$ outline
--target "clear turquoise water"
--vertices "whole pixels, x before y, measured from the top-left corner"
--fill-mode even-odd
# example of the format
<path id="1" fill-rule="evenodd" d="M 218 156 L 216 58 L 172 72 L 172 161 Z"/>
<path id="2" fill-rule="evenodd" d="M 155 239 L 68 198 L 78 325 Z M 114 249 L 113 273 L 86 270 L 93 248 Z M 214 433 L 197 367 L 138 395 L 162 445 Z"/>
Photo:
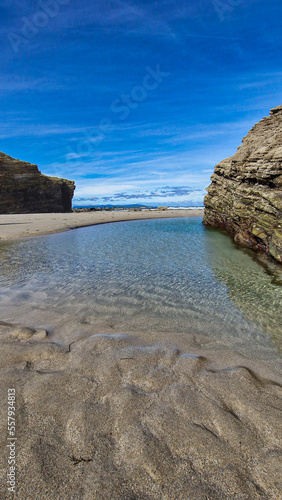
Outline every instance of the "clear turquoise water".
<path id="1" fill-rule="evenodd" d="M 0 279 L 1 316 L 4 321 L 11 320 L 11 310 L 24 305 L 30 308 L 30 315 L 35 309 L 43 311 L 53 310 L 64 315 L 75 315 L 83 320 L 94 322 L 104 318 L 105 324 L 123 331 L 190 332 L 219 337 L 228 335 L 236 340 L 243 337 L 281 346 L 282 340 L 281 328 L 282 322 L 281 308 L 282 290 L 277 277 L 281 271 L 278 266 L 270 275 L 249 254 L 237 249 L 228 236 L 203 227 L 201 217 L 151 220 L 115 223 L 84 228 L 54 235 L 0 243 L 1 274 Z"/>

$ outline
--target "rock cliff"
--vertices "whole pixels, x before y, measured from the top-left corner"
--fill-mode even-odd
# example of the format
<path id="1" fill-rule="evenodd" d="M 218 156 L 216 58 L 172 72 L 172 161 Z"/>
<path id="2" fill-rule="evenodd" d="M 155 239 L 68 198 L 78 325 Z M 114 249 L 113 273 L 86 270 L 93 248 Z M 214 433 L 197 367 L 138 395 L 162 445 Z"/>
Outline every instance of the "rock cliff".
<path id="1" fill-rule="evenodd" d="M 263 251 L 282 263 L 282 105 L 270 110 L 270 116 L 264 118 L 254 126 L 243 140 L 235 155 L 224 160 L 216 166 L 211 178 L 212 182 L 207 189 L 208 193 L 204 200 L 205 209 L 204 216 L 204 224 L 224 229 L 233 237 L 235 242 L 243 246 Z"/>
<path id="2" fill-rule="evenodd" d="M 33 164 L 15 159 L 5 154 L 0 152 L 0 213 L 61 212 L 71 211 L 72 207 L 72 199 L 75 187 L 74 182 L 68 180 L 42 175 L 37 166 Z"/>

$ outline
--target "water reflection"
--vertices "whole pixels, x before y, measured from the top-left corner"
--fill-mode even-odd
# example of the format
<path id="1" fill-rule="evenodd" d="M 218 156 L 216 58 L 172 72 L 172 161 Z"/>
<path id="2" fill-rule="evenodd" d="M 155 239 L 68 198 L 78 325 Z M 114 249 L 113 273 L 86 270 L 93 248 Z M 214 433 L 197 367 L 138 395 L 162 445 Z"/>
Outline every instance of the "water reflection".
<path id="1" fill-rule="evenodd" d="M 0 279 L 0 296 L 3 312 L 18 305 L 47 311 L 51 309 L 65 315 L 79 315 L 91 322 L 103 317 L 108 325 L 114 325 L 122 331 L 132 331 L 149 330 L 163 332 L 194 332 L 219 338 L 227 335 L 235 340 L 268 341 L 262 332 L 267 332 L 276 344 L 281 346 L 281 308 L 282 288 L 251 256 L 236 248 L 228 236 L 203 227 L 201 218 L 194 218 L 126 222 L 91 227 L 43 237 L 0 243 L 1 274 Z"/>
<path id="2" fill-rule="evenodd" d="M 269 333 L 276 345 L 282 348 L 282 289 L 281 285 L 282 279 L 282 270 L 280 265 L 269 261 L 265 267 L 258 263 L 256 256 L 253 252 L 237 248 L 230 238 L 221 232 L 210 229 L 206 229 L 206 234 L 205 243 L 209 259 L 210 265 L 216 277 L 228 287 L 228 294 L 233 303 L 244 312 L 245 317 L 255 323 L 263 330 Z"/>

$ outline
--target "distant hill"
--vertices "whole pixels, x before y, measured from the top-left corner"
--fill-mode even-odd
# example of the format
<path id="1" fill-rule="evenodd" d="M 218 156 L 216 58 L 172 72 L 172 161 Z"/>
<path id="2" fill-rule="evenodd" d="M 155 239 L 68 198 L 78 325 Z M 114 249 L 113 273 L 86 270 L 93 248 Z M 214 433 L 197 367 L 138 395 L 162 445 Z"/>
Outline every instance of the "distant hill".
<path id="1" fill-rule="evenodd" d="M 151 209 L 158 208 L 159 205 L 151 205 L 133 204 L 115 205 L 111 204 L 89 205 L 83 205 L 74 202 L 73 207 L 76 208 L 114 208 L 118 209 L 127 208 L 136 208 Z M 188 208 L 195 207 L 204 207 L 203 202 L 193 204 L 192 202 L 191 205 L 177 205 L 174 203 L 163 203 L 162 206 L 166 206 L 175 208 L 184 207 Z"/>

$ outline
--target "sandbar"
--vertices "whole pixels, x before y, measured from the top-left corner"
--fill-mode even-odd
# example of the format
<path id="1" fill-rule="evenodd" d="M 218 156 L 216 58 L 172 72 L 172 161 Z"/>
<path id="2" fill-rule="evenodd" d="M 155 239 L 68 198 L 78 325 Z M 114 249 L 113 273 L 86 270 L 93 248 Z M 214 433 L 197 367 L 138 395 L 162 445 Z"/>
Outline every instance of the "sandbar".
<path id="1" fill-rule="evenodd" d="M 137 211 L 133 210 L 119 211 L 74 212 L 66 213 L 51 213 L 29 214 L 8 214 L 0 215 L 0 239 L 3 240 L 18 238 L 31 237 L 61 232 L 76 228 L 112 222 L 149 219 L 182 217 L 203 216 L 203 209 L 171 209 L 166 210 L 147 210 Z"/>

